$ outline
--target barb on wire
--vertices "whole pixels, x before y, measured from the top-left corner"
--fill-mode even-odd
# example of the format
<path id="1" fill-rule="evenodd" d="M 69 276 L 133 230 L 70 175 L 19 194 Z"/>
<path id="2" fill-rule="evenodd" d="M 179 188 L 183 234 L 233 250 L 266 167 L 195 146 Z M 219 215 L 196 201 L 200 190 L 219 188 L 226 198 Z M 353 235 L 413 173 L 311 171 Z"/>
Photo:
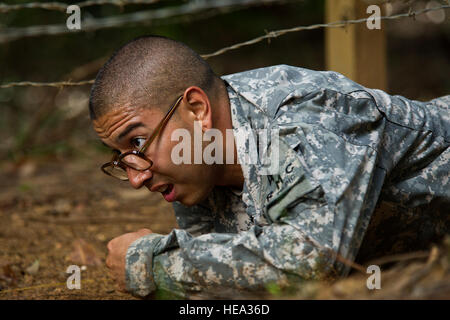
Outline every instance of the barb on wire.
<path id="1" fill-rule="evenodd" d="M 57 2 L 35 2 L 19 4 L 6 4 L 0 3 L 0 13 L 6 13 L 11 11 L 15 11 L 25 9 L 41 9 L 65 12 L 69 5 L 76 5 L 80 7 L 80 8 L 99 5 L 113 5 L 122 7 L 126 5 L 137 4 L 153 4 L 161 0 L 89 0 L 81 2 L 72 4 Z"/>
<path id="2" fill-rule="evenodd" d="M 363 18 L 363 19 L 339 21 L 326 24 L 318 24 L 306 26 L 300 26 L 292 28 L 273 31 L 269 32 L 262 36 L 244 42 L 238 43 L 228 47 L 223 48 L 212 53 L 201 55 L 203 59 L 208 59 L 212 57 L 218 56 L 232 50 L 234 50 L 260 42 L 266 39 L 276 38 L 288 33 L 321 28 L 336 27 L 343 27 L 349 24 L 354 24 L 366 22 L 370 18 Z M 74 86 L 79 85 L 93 84 L 94 80 L 85 80 L 87 81 L 75 82 L 56 82 L 48 83 L 26 82 L 18 82 L 0 85 L 0 88 L 8 88 L 20 86 L 50 87 Z M 415 16 L 432 11 L 444 9 L 449 9 L 450 5 L 444 5 L 439 7 L 425 9 L 417 11 L 389 16 L 384 16 L 380 17 L 380 20 L 391 20 Z"/>
<path id="3" fill-rule="evenodd" d="M 262 36 L 250 40 L 217 50 L 217 51 L 210 54 L 203 55 L 202 57 L 206 59 L 219 55 L 232 50 L 258 43 L 266 39 L 276 38 L 280 36 L 288 33 L 297 32 L 305 30 L 310 30 L 322 28 L 328 28 L 343 27 L 350 24 L 356 24 L 366 22 L 370 18 L 362 18 L 362 19 L 339 21 L 326 24 L 318 24 L 306 26 L 300 26 L 288 29 L 284 29 L 270 32 Z M 384 16 L 380 17 L 380 20 L 392 20 L 401 18 L 406 17 L 412 17 L 432 11 L 441 10 L 450 8 L 450 5 L 443 5 L 443 6 L 425 9 L 413 12 L 412 10 L 406 13 L 389 16 Z"/>
<path id="4" fill-rule="evenodd" d="M 2 29 L 0 35 L 0 43 L 4 43 L 26 37 L 32 37 L 46 35 L 58 35 L 70 33 L 94 31 L 100 29 L 120 27 L 131 24 L 144 24 L 151 25 L 156 20 L 172 18 L 184 15 L 201 15 L 210 10 L 216 10 L 220 12 L 225 12 L 234 8 L 244 8 L 285 2 L 288 0 L 218 0 L 212 1 L 203 0 L 201 1 L 193 1 L 177 6 L 168 7 L 152 10 L 141 11 L 109 17 L 101 18 L 97 19 L 93 18 L 82 20 L 82 28 L 79 30 L 69 30 L 65 24 L 57 25 L 42 25 L 18 28 L 11 27 Z"/>

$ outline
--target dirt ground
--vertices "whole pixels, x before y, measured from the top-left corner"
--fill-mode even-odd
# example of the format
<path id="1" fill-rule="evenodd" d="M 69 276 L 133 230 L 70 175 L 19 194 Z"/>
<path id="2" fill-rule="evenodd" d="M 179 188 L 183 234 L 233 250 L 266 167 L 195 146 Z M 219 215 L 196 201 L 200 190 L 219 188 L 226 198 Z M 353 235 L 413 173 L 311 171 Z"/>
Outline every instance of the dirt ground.
<path id="1" fill-rule="evenodd" d="M 44 161 L 27 161 L 19 166 L 9 163 L 3 164 L 0 169 L 0 299 L 135 299 L 130 295 L 118 292 L 105 267 L 106 245 L 113 237 L 145 227 L 162 234 L 170 232 L 176 225 L 172 209 L 159 194 L 151 194 L 146 190 L 134 190 L 125 183 L 117 182 L 100 172 L 99 165 L 105 161 L 105 154 L 95 154 L 69 162 L 60 160 Z M 279 291 L 275 288 L 270 288 L 264 298 L 316 299 L 450 299 L 450 238 L 428 252 L 389 257 L 379 263 L 382 268 L 381 289 L 369 290 L 366 285 L 369 274 L 355 271 L 348 278 L 337 281 L 304 283 L 289 293 Z M 65 269 L 74 264 L 82 267 L 81 278 L 81 289 L 69 290 L 66 285 L 68 274 Z"/>
<path id="2" fill-rule="evenodd" d="M 168 233 L 176 224 L 172 209 L 159 194 L 152 194 L 146 190 L 135 190 L 129 187 L 127 183 L 117 182 L 103 174 L 99 169 L 99 165 L 106 160 L 106 155 L 98 155 L 91 158 L 68 162 L 55 161 L 37 162 L 28 162 L 18 167 L 9 164 L 3 168 L 0 180 L 1 191 L 0 200 L 1 223 L 0 228 L 0 264 L 3 268 L 0 272 L 0 299 L 133 299 L 130 295 L 117 292 L 104 264 L 107 252 L 106 245 L 113 237 L 145 227 L 159 233 Z M 87 267 L 81 274 L 81 290 L 69 290 L 66 286 L 66 281 L 70 274 L 66 274 L 67 267 L 73 264 Z M 37 270 L 26 270 L 38 260 L 39 266 Z"/>

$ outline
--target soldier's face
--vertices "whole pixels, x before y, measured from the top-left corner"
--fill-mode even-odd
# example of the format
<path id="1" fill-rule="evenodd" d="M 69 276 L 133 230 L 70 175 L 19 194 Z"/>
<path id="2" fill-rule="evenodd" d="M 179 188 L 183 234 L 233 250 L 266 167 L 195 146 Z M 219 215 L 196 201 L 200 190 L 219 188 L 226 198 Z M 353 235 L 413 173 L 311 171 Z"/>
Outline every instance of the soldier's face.
<path id="1" fill-rule="evenodd" d="M 130 184 L 135 188 L 147 187 L 151 192 L 161 192 L 166 201 L 178 201 L 187 206 L 197 204 L 206 198 L 216 183 L 213 178 L 217 177 L 217 168 L 212 165 L 187 163 L 175 164 L 172 160 L 172 150 L 180 141 L 171 141 L 172 131 L 182 128 L 190 131 L 190 137 L 194 136 L 194 124 L 184 121 L 182 117 L 173 116 L 158 136 L 145 151 L 145 155 L 153 162 L 152 168 L 144 171 L 138 171 L 128 168 L 127 172 Z M 163 118 L 165 113 L 158 109 L 138 109 L 124 106 L 109 112 L 103 116 L 93 121 L 94 129 L 105 144 L 111 148 L 121 153 L 133 150 L 139 150 Z M 178 108 L 182 108 L 181 104 Z"/>

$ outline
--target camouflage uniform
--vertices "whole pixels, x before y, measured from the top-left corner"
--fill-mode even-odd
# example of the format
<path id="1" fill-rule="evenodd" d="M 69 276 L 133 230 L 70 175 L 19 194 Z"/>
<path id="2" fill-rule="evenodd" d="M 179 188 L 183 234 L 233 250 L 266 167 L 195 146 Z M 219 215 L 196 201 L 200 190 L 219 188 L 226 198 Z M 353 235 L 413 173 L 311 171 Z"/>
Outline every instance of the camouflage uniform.
<path id="1" fill-rule="evenodd" d="M 427 102 L 412 101 L 400 96 L 391 96 L 379 90 L 368 89 L 334 72 L 320 72 L 281 65 L 221 77 L 226 83 L 230 99 L 232 120 L 238 154 L 245 180 L 242 192 L 226 188 L 215 188 L 205 203 L 189 208 L 175 202 L 174 207 L 179 227 L 167 235 L 151 234 L 136 240 L 127 251 L 126 280 L 128 290 L 138 296 L 146 296 L 158 288 L 186 297 L 192 292 L 205 291 L 216 292 L 228 289 L 263 290 L 269 282 L 282 286 L 304 279 L 321 279 L 332 273 L 346 275 L 350 268 L 337 260 L 337 255 L 355 261 L 360 247 L 366 258 L 376 249 L 391 248 L 395 243 L 380 243 L 375 240 L 381 235 L 394 241 L 402 235 L 393 228 L 390 239 L 385 230 L 392 225 L 402 229 L 408 239 L 413 231 L 419 241 L 430 240 L 449 231 L 450 181 L 450 95 Z M 248 141 L 239 138 L 243 129 L 279 129 L 279 174 L 260 174 L 261 164 L 246 164 L 245 155 L 249 153 Z M 389 218 L 371 219 L 377 206 L 382 202 L 394 203 L 401 208 L 400 215 L 390 214 Z M 366 244 L 362 243 L 366 233 L 373 238 Z M 433 210 L 426 212 L 418 209 L 432 206 Z M 368 231 L 369 222 L 378 231 Z"/>

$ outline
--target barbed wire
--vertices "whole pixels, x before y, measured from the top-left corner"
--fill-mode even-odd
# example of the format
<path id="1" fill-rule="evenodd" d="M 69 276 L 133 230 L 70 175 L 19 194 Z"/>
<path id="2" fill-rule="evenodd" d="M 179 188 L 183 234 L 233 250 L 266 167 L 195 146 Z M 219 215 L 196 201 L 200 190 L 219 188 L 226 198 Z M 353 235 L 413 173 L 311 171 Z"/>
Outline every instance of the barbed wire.
<path id="1" fill-rule="evenodd" d="M 207 59 L 221 55 L 229 51 L 235 50 L 243 47 L 258 43 L 266 39 L 271 39 L 279 37 L 288 33 L 310 30 L 321 28 L 329 28 L 344 27 L 348 25 L 366 22 L 370 19 L 374 19 L 369 17 L 370 18 L 363 18 L 359 19 L 338 21 L 325 24 L 317 24 L 306 26 L 299 26 L 288 29 L 283 29 L 269 32 L 262 36 L 243 42 L 238 43 L 221 49 L 209 54 L 204 54 L 200 56 L 205 59 Z M 44 83 L 42 82 L 16 82 L 0 85 L 0 88 L 7 88 L 23 86 L 44 87 L 80 86 L 94 83 L 94 79 L 77 82 L 72 82 L 68 81 Z M 414 17 L 432 11 L 449 9 L 450 5 L 442 5 L 442 6 L 414 11 L 411 10 L 407 13 L 398 14 L 390 16 L 382 16 L 376 19 L 385 20 L 393 20 L 408 17 Z"/>
<path id="2" fill-rule="evenodd" d="M 76 82 L 67 81 L 55 82 L 46 82 L 48 83 L 36 82 L 27 81 L 21 82 L 13 82 L 6 84 L 0 86 L 0 88 L 22 87 L 26 86 L 39 87 L 56 87 L 58 88 L 66 86 L 80 86 L 94 83 L 94 79 L 90 79 L 92 80 L 87 80 Z"/>
<path id="3" fill-rule="evenodd" d="M 71 5 L 76 5 L 81 8 L 99 5 L 111 5 L 121 7 L 128 5 L 153 4 L 164 0 L 89 0 L 71 4 L 60 2 L 35 2 L 20 4 L 8 4 L 0 3 L 0 13 L 6 13 L 12 11 L 16 11 L 24 9 L 42 9 L 56 11 L 60 11 L 65 13 L 68 6 Z M 378 0 L 374 2 L 377 4 L 383 4 L 402 1 L 403 2 L 412 2 L 417 0 Z M 368 3 L 368 0 L 363 0 Z M 372 0 L 371 3 L 375 1 Z"/>
<path id="4" fill-rule="evenodd" d="M 343 27 L 352 24 L 356 24 L 366 22 L 370 19 L 374 19 L 369 17 L 370 18 L 365 18 L 353 20 L 349 20 L 333 22 L 326 24 L 318 24 L 307 26 L 301 26 L 288 29 L 285 29 L 269 32 L 265 35 L 258 37 L 248 41 L 243 42 L 227 47 L 223 48 L 212 53 L 201 56 L 205 59 L 220 55 L 224 53 L 229 51 L 238 49 L 242 47 L 251 45 L 262 41 L 266 39 L 276 38 L 280 36 L 284 35 L 288 33 L 297 32 L 305 30 L 311 30 L 321 28 L 328 28 Z M 408 13 L 398 14 L 390 16 L 382 16 L 378 19 L 383 20 L 391 20 L 398 19 L 406 17 L 412 17 L 432 11 L 448 9 L 450 8 L 450 5 L 445 5 L 438 7 L 425 9 L 417 11 L 409 11 Z"/>
<path id="5" fill-rule="evenodd" d="M 20 4 L 6 4 L 0 3 L 0 13 L 7 13 L 11 11 L 16 11 L 24 9 L 42 9 L 56 11 L 60 11 L 65 13 L 68 6 L 71 5 L 76 5 L 81 8 L 99 5 L 112 5 L 122 7 L 127 5 L 148 4 L 154 4 L 163 0 L 89 0 L 81 2 L 72 4 L 57 2 L 45 2 L 43 3 L 35 2 Z"/>
<path id="6" fill-rule="evenodd" d="M 80 30 L 69 30 L 65 24 L 46 25 L 42 25 L 18 28 L 8 28 L 0 29 L 0 43 L 5 43 L 22 38 L 46 35 L 56 35 L 94 31 L 100 29 L 120 27 L 130 24 L 142 24 L 151 25 L 154 20 L 159 20 L 171 18 L 183 15 L 199 15 L 210 10 L 216 10 L 220 12 L 224 12 L 234 7 L 246 8 L 256 6 L 287 2 L 287 0 L 217 0 L 213 1 L 207 0 L 196 0 L 177 6 L 167 7 L 158 9 L 141 11 L 104 18 L 87 18 L 81 21 L 82 27 Z"/>

